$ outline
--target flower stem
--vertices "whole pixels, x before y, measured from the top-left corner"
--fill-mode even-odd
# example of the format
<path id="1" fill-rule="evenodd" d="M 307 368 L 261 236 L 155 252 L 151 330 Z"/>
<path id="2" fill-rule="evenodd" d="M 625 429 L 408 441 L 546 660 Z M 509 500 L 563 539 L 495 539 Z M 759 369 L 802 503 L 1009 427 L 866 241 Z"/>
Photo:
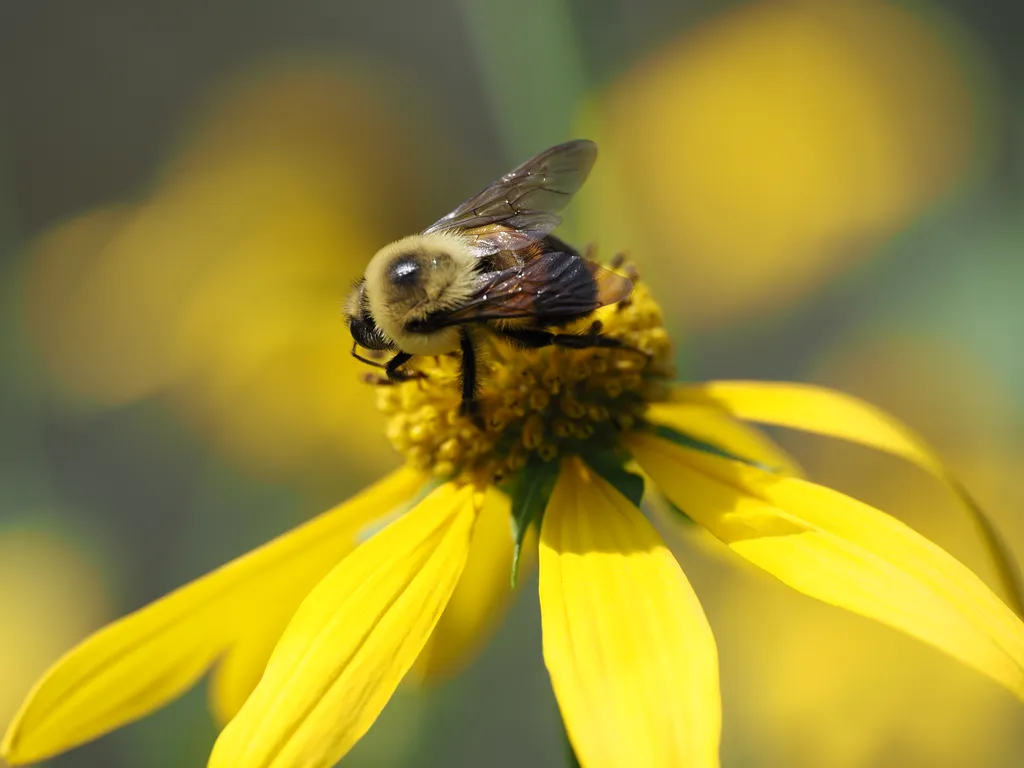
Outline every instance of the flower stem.
<path id="1" fill-rule="evenodd" d="M 586 92 L 585 67 L 569 9 L 563 0 L 519 0 L 515 3 L 483 2 L 476 0 L 458 0 L 500 138 L 510 161 L 521 162 L 548 146 L 566 139 L 579 104 Z"/>

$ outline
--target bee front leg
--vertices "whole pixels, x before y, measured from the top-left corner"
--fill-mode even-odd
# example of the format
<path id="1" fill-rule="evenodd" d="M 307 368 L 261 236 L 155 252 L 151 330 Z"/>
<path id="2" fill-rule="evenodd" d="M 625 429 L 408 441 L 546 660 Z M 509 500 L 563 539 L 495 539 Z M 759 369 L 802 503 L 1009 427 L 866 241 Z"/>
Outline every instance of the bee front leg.
<path id="1" fill-rule="evenodd" d="M 373 374 L 367 374 L 364 378 L 368 383 L 379 385 L 391 385 L 411 380 L 426 378 L 422 372 L 400 370 L 401 366 L 415 356 L 404 352 L 399 352 L 383 366 L 386 376 L 381 376 Z"/>
<path id="2" fill-rule="evenodd" d="M 351 356 L 357 360 L 369 366 L 381 369 L 386 369 L 386 365 L 378 361 L 360 355 L 357 350 L 357 342 L 354 341 L 351 349 Z"/>
<path id="3" fill-rule="evenodd" d="M 425 378 L 424 374 L 420 372 L 412 372 L 400 370 L 400 367 L 414 357 L 411 353 L 399 352 L 386 364 L 385 369 L 387 377 L 392 383 L 398 383 L 414 379 Z"/>

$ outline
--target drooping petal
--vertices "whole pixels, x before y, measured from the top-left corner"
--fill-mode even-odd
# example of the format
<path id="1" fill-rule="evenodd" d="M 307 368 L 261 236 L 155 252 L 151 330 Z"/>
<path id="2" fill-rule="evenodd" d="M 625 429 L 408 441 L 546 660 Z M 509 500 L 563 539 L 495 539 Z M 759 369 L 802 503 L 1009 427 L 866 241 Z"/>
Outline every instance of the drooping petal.
<path id="1" fill-rule="evenodd" d="M 565 464 L 544 516 L 539 547 L 540 595 L 545 660 L 573 748 L 585 768 L 644 766 L 659 768 L 717 766 L 721 715 L 716 645 L 705 615 L 682 570 L 643 515 L 622 495 L 576 460 Z"/>
<path id="2" fill-rule="evenodd" d="M 76 746 L 152 712 L 187 690 L 239 636 L 253 612 L 259 612 L 267 601 L 285 599 L 294 585 L 306 583 L 319 568 L 320 576 L 350 550 L 353 534 L 371 518 L 384 514 L 415 494 L 423 482 L 422 474 L 402 468 L 349 501 L 96 632 L 59 660 L 36 685 L 11 725 L 0 748 L 0 754 L 11 764 L 34 762 Z"/>
<path id="3" fill-rule="evenodd" d="M 801 477 L 802 473 L 796 462 L 762 432 L 738 421 L 720 408 L 693 402 L 668 402 L 653 404 L 647 411 L 646 418 L 656 425 L 664 425 L 697 439 L 708 443 L 738 457 L 762 464 L 766 467 Z"/>
<path id="4" fill-rule="evenodd" d="M 210 759 L 210 768 L 327 768 L 334 765 L 370 727 L 420 653 L 455 588 L 467 560 L 478 503 L 470 486 L 460 488 L 451 483 L 440 486 L 406 515 L 387 526 L 335 567 L 309 594 L 282 635 L 255 690 L 218 739 Z"/>
<path id="5" fill-rule="evenodd" d="M 1018 614 L 1024 617 L 1024 592 L 1014 560 L 988 516 L 945 466 L 934 451 L 905 425 L 876 407 L 855 397 L 813 385 L 785 382 L 720 381 L 694 385 L 677 385 L 672 396 L 676 402 L 699 403 L 720 408 L 737 418 L 820 434 L 857 443 L 902 457 L 929 472 L 960 498 L 992 558 L 1001 582 Z"/>
<path id="6" fill-rule="evenodd" d="M 230 646 L 213 669 L 209 682 L 209 705 L 217 723 L 222 727 L 234 717 L 258 683 L 273 649 L 301 601 L 300 596 L 289 609 L 273 607 L 263 621 L 248 624 L 245 635 Z M 310 591 L 311 585 L 303 592 L 303 597 Z"/>
<path id="7" fill-rule="evenodd" d="M 636 459 L 672 501 L 737 553 L 800 592 L 891 626 L 932 645 L 996 681 L 1024 700 L 1024 623 L 978 577 L 943 550 L 897 520 L 845 495 L 803 480 L 768 473 L 751 466 L 692 450 L 649 435 L 637 434 L 628 441 Z"/>
<path id="8" fill-rule="evenodd" d="M 487 492 L 474 531 L 468 560 L 457 587 L 443 614 L 410 674 L 418 683 L 431 684 L 440 682 L 459 672 L 472 660 L 502 619 L 510 601 L 515 594 L 510 585 L 513 547 L 509 497 L 492 487 Z M 537 541 L 532 537 L 524 546 L 524 554 L 520 563 L 520 577 L 526 576 L 533 564 Z"/>
<path id="9" fill-rule="evenodd" d="M 903 457 L 945 480 L 947 474 L 940 461 L 929 447 L 903 424 L 874 406 L 850 395 L 808 384 L 781 382 L 747 381 L 714 381 L 700 384 L 678 385 L 673 389 L 673 401 L 681 403 L 698 403 L 722 409 L 736 418 L 811 432 L 855 442 Z"/>
<path id="10" fill-rule="evenodd" d="M 314 586 L 345 556 L 355 549 L 369 531 L 374 534 L 380 527 L 405 513 L 417 496 L 429 487 L 429 477 L 406 468 L 396 473 L 409 478 L 407 482 L 395 487 L 395 493 L 378 505 L 367 505 L 348 515 L 348 525 L 333 538 L 329 546 L 309 547 L 290 567 L 287 577 L 277 579 L 257 596 L 258 605 L 236 621 L 234 637 L 211 673 L 209 689 L 210 707 L 218 723 L 223 726 L 235 715 L 255 687 L 263 673 L 272 650 L 300 604 Z"/>

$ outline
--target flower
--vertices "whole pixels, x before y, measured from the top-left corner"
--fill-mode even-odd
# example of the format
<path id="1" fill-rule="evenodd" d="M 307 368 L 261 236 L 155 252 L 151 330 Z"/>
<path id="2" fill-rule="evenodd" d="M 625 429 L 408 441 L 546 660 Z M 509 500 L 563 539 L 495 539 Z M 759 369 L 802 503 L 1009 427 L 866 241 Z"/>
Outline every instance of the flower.
<path id="1" fill-rule="evenodd" d="M 190 687 L 213 666 L 213 710 L 226 725 L 213 749 L 211 767 L 333 766 L 371 726 L 404 677 L 416 667 L 429 675 L 472 647 L 509 593 L 507 582 L 487 575 L 518 564 L 517 552 L 536 547 L 545 661 L 572 746 L 583 766 L 716 766 L 721 716 L 716 642 L 703 610 L 681 567 L 642 510 L 645 498 L 667 497 L 676 514 L 697 523 L 739 556 L 807 595 L 889 625 L 934 646 L 1024 698 L 1024 622 L 966 567 L 904 524 L 853 498 L 806 480 L 788 457 L 745 419 L 829 434 L 900 455 L 926 468 L 967 500 L 931 451 L 901 425 L 861 401 L 831 391 L 796 384 L 745 382 L 672 385 L 671 351 L 659 308 L 641 282 L 628 300 L 597 313 L 605 331 L 633 348 L 510 350 L 483 335 L 482 427 L 459 415 L 456 359 L 417 359 L 422 378 L 378 390 L 379 404 L 389 418 L 388 434 L 406 464 L 346 503 L 97 632 L 57 662 L 35 687 L 5 736 L 0 753 L 12 765 L 42 759 L 143 716 Z"/>
<path id="2" fill-rule="evenodd" d="M 1020 753 L 1020 713 L 1015 701 L 987 681 L 883 627 L 866 625 L 845 612 L 827 610 L 752 573 L 734 569 L 714 582 L 715 626 L 721 661 L 741 695 L 733 695 L 728 720 L 731 745 L 740 745 L 732 759 L 748 758 L 760 765 L 858 767 L 869 766 L 990 767 L 1018 764 Z M 873 335 L 860 332 L 834 339 L 834 348 L 810 364 L 814 378 L 867 396 L 913 422 L 949 460 L 979 499 L 985 499 L 1010 544 L 1024 544 L 1018 511 L 1024 498 L 1024 480 L 1016 469 L 1024 458 L 1020 418 L 1004 380 L 974 349 L 944 340 L 932 330 L 902 333 L 890 323 Z M 986 562 L 955 506 L 925 476 L 874 453 L 837 442 L 815 441 L 814 451 L 792 445 L 805 458 L 803 467 L 820 481 L 856 494 L 895 514 L 985 576 Z M 757 655 L 746 648 L 746 630 L 758 626 Z"/>
<path id="3" fill-rule="evenodd" d="M 117 405 L 158 397 L 205 440 L 244 469 L 262 476 L 308 476 L 342 458 L 356 471 L 370 477 L 389 456 L 370 391 L 358 384 L 359 366 L 346 352 L 351 340 L 341 318 L 341 299 L 324 285 L 344 285 L 360 275 L 366 252 L 427 215 L 421 180 L 428 175 L 399 114 L 384 100 L 378 78 L 328 60 L 277 64 L 239 77 L 217 90 L 145 195 L 133 202 L 86 212 L 46 233 L 33 247 L 26 282 L 28 326 L 52 375 L 65 390 L 94 404 Z M 366 434 L 357 449 L 348 436 L 353 428 Z M 429 119 L 417 130 L 430 132 Z"/>
<path id="4" fill-rule="evenodd" d="M 936 13 L 887 2 L 827 3 L 790 0 L 770 3 L 741 3 L 708 17 L 642 59 L 593 100 L 578 132 L 594 137 L 602 150 L 602 169 L 581 198 L 582 230 L 600 242 L 628 246 L 646 255 L 645 275 L 672 281 L 679 300 L 665 310 L 691 328 L 717 326 L 784 308 L 877 250 L 876 246 L 962 186 L 986 153 L 985 65 L 965 30 Z"/>
<path id="5" fill-rule="evenodd" d="M 0 613 L 9 618 L 0 645 L 0 722 L 13 716 L 30 684 L 64 648 L 112 615 L 109 592 L 94 553 L 53 529 L 57 526 L 6 522 L 0 528 Z"/>

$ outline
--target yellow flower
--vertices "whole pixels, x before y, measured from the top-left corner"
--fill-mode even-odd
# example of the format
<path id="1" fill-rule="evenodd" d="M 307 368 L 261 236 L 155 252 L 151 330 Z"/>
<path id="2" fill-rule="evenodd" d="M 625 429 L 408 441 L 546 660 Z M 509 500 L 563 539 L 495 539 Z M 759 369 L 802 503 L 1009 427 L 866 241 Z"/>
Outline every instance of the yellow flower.
<path id="1" fill-rule="evenodd" d="M 642 60 L 593 102 L 580 133 L 594 137 L 602 150 L 602 167 L 581 197 L 582 229 L 600 242 L 633 248 L 650 260 L 644 271 L 672 282 L 678 301 L 666 310 L 692 328 L 719 324 L 783 307 L 872 252 L 872 247 L 951 192 L 981 156 L 985 138 L 984 67 L 955 25 L 905 5 L 870 0 L 848 3 L 783 0 L 769 3 L 743 3 L 710 17 Z"/>
<path id="2" fill-rule="evenodd" d="M 484 339 L 483 430 L 458 415 L 457 361 L 447 357 L 419 361 L 423 378 L 378 391 L 391 439 L 407 464 L 341 506 L 97 632 L 60 660 L 37 684 L 6 734 L 0 753 L 12 765 L 43 759 L 149 713 L 188 688 L 213 666 L 213 708 L 225 726 L 209 760 L 215 768 L 325 767 L 333 765 L 361 738 L 410 670 L 428 676 L 451 667 L 492 623 L 508 594 L 508 570 L 519 547 L 536 548 L 545 660 L 570 741 L 583 766 L 712 766 L 718 763 L 721 713 L 716 644 L 704 613 L 681 567 L 642 510 L 644 492 L 659 493 L 739 556 L 805 594 L 887 624 L 936 647 L 1024 699 L 1024 623 L 965 566 L 908 527 L 863 503 L 806 480 L 775 444 L 740 420 L 758 421 L 833 435 L 904 456 L 953 484 L 932 453 L 899 424 L 854 398 L 809 386 L 747 382 L 671 385 L 670 347 L 658 307 L 640 283 L 630 300 L 597 313 L 607 332 L 648 354 L 623 349 L 514 351 Z"/>
<path id="3" fill-rule="evenodd" d="M 47 527 L 13 524 L 6 522 L 0 527 L 0 614 L 6 617 L 5 628 L 0 639 L 0 722 L 5 722 L 14 715 L 31 683 L 65 648 L 112 615 L 108 589 L 100 569 L 89 551 Z"/>
<path id="4" fill-rule="evenodd" d="M 259 474 L 309 474 L 339 456 L 358 474 L 376 472 L 389 455 L 370 391 L 358 383 L 361 368 L 346 352 L 351 340 L 342 320 L 338 289 L 359 276 L 368 252 L 422 217 L 421 160 L 371 77 L 320 63 L 274 67 L 224 86 L 145 197 L 135 203 L 88 212 L 52 230 L 35 245 L 27 277 L 29 326 L 54 377 L 70 393 L 100 404 L 121 404 L 159 395 L 193 428 L 230 458 Z M 365 435 L 357 445 L 349 438 L 354 429 Z"/>
<path id="5" fill-rule="evenodd" d="M 733 568 L 729 577 L 715 581 L 715 626 L 720 642 L 721 665 L 753 695 L 735 699 L 728 720 L 731 742 L 756 751 L 757 764 L 839 768 L 910 765 L 949 768 L 1018 765 L 1021 754 L 1019 708 L 999 688 L 888 630 L 864 625 L 847 613 L 826 610 L 753 574 Z M 931 330 L 900 333 L 889 324 L 875 337 L 836 338 L 834 348 L 812 365 L 813 376 L 871 397 L 911 419 L 950 460 L 977 495 L 1007 514 L 998 520 L 1010 544 L 1024 543 L 1018 512 L 1024 499 L 1024 481 L 1019 471 L 1024 451 L 1010 390 L 976 351 L 941 339 Z M 986 568 L 978 546 L 953 505 L 926 476 L 879 455 L 843 444 L 810 437 L 797 441 L 814 446 L 795 445 L 808 472 L 830 484 L 861 493 L 938 542 L 946 543 L 961 560 L 977 569 Z M 757 655 L 745 650 L 744 635 L 748 627 L 759 626 Z"/>

